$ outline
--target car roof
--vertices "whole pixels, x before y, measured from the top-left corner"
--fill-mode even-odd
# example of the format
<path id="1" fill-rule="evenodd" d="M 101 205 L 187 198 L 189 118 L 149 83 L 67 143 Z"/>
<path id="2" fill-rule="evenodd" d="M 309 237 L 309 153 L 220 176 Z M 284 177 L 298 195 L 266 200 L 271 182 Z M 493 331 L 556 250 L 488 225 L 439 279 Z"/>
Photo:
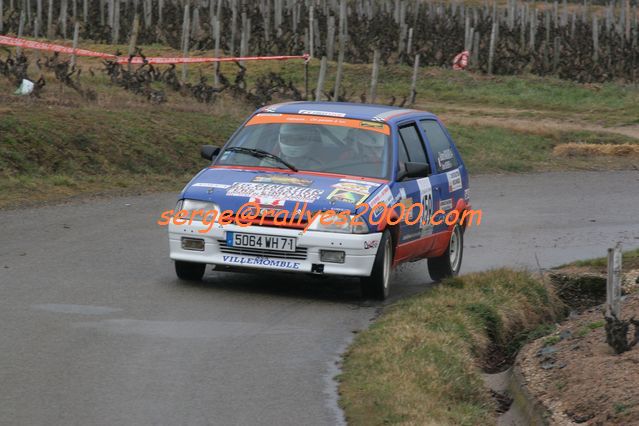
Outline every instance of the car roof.
<path id="1" fill-rule="evenodd" d="M 437 118 L 431 113 L 426 111 L 383 105 L 340 102 L 314 102 L 300 101 L 282 103 L 265 106 L 257 111 L 258 113 L 262 112 L 296 114 L 304 114 L 324 116 L 334 116 L 364 120 L 386 122 L 390 124 L 407 118 L 422 117 L 427 116 Z"/>

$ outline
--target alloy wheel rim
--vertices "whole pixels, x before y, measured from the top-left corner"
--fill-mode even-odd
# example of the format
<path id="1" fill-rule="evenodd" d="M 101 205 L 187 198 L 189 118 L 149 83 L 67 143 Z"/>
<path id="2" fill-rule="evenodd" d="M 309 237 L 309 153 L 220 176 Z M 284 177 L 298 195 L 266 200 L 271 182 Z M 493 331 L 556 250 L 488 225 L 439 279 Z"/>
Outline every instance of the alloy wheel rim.
<path id="1" fill-rule="evenodd" d="M 391 257 L 390 242 L 387 240 L 384 247 L 384 261 L 383 278 L 383 282 L 384 288 L 388 288 L 390 279 L 390 269 Z"/>
<path id="2" fill-rule="evenodd" d="M 458 268 L 459 261 L 460 247 L 459 228 L 455 227 L 451 235 L 449 253 L 449 258 L 452 270 L 456 272 Z"/>

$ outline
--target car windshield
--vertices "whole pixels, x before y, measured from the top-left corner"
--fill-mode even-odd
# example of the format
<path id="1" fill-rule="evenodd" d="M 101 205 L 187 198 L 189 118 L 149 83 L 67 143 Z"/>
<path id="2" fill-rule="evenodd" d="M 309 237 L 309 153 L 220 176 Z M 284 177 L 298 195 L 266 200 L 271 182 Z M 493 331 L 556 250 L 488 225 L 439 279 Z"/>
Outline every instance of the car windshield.
<path id="1" fill-rule="evenodd" d="M 285 162 L 300 170 L 343 174 L 376 178 L 388 178 L 391 153 L 389 126 L 383 123 L 342 118 L 292 114 L 258 114 L 251 119 L 233 138 L 218 158 L 217 165 L 251 166 L 286 168 Z M 284 163 L 273 156 L 279 157 Z"/>

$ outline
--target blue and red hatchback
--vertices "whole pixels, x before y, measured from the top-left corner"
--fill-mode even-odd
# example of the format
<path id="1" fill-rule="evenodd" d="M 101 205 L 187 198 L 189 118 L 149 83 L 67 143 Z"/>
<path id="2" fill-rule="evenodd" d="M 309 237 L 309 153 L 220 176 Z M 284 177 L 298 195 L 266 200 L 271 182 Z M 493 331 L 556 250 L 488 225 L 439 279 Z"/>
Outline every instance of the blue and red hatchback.
<path id="1" fill-rule="evenodd" d="M 433 225 L 430 219 L 436 210 L 464 212 L 469 207 L 468 174 L 452 139 L 440 121 L 430 112 L 376 105 L 340 103 L 292 102 L 264 107 L 253 113 L 222 148 L 203 146 L 202 155 L 213 163 L 197 174 L 183 190 L 175 210 L 193 214 L 184 224 L 169 223 L 170 257 L 174 260 L 178 278 L 200 280 L 208 263 L 223 269 L 247 268 L 361 277 L 363 292 L 368 297 L 382 299 L 389 295 L 391 269 L 400 263 L 427 258 L 429 272 L 434 281 L 458 274 L 463 252 L 463 225 L 442 223 Z M 418 203 L 422 209 L 410 209 L 405 219 L 391 225 L 380 216 L 395 217 L 398 209 L 382 209 L 399 203 L 407 208 Z M 203 217 L 207 211 L 228 212 L 234 218 L 242 217 L 243 222 L 222 224 Z M 348 220 L 321 220 L 317 213 L 328 211 Z"/>

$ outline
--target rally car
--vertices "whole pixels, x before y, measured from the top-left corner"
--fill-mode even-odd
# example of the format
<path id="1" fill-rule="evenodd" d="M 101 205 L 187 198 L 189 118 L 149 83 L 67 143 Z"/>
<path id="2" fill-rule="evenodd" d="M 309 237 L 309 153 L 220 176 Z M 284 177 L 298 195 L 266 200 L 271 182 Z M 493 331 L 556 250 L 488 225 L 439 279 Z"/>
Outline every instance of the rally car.
<path id="1" fill-rule="evenodd" d="M 464 224 L 440 222 L 434 225 L 430 219 L 436 210 L 461 212 L 470 208 L 467 171 L 450 135 L 436 116 L 424 111 L 377 105 L 325 102 L 290 102 L 263 107 L 252 114 L 223 147 L 203 146 L 201 155 L 212 163 L 197 174 L 182 191 L 175 212 L 197 213 L 189 219 L 169 223 L 170 258 L 174 260 L 177 277 L 187 280 L 201 280 L 207 263 L 223 270 L 249 269 L 360 277 L 364 296 L 383 300 L 389 293 L 392 268 L 404 262 L 427 259 L 431 279 L 438 280 L 458 274 L 462 262 Z M 199 216 L 211 210 L 231 212 L 226 217 L 247 219 L 243 222 L 213 223 Z M 314 213 L 332 211 L 354 220 L 342 221 L 319 220 Z M 381 220 L 400 216 L 401 205 L 408 207 L 417 204 L 424 206 L 406 213 L 405 220 Z M 396 206 L 386 210 L 380 206 Z"/>

